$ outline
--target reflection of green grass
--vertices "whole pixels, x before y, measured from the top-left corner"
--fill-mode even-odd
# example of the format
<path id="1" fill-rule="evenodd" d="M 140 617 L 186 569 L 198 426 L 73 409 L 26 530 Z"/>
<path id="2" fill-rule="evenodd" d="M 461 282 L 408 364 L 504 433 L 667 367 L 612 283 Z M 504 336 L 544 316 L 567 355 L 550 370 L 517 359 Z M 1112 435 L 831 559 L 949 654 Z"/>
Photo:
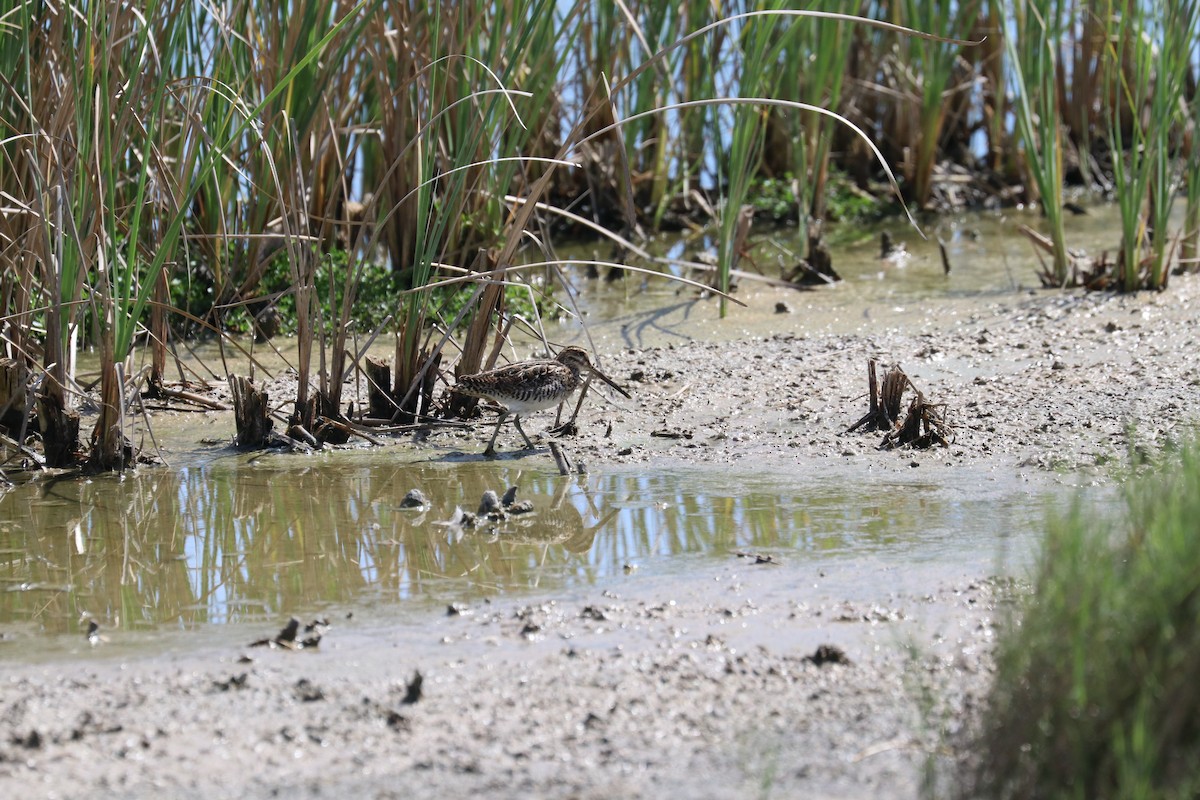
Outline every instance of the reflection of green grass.
<path id="1" fill-rule="evenodd" d="M 983 721 L 977 762 L 966 793 L 973 797 L 1193 798 L 1200 789 L 1200 683 L 1200 549 L 1195 542 L 1200 511 L 1200 446 L 1191 446 L 1158 475 L 1132 480 L 1127 491 L 1128 513 L 1120 521 L 1100 520 L 1079 508 L 1049 531 L 1037 572 L 1033 596 L 1024 604 L 1018 624 L 1009 625 L 998 646 L 996 680 Z"/>

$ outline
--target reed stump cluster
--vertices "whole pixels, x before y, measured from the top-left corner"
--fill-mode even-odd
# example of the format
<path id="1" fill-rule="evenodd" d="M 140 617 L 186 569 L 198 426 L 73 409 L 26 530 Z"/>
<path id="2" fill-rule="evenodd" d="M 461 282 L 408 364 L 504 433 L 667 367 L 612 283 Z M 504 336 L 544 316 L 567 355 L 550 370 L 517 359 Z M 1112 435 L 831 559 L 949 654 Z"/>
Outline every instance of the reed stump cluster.
<path id="1" fill-rule="evenodd" d="M 869 411 L 845 432 L 849 433 L 861 429 L 865 431 L 884 431 L 885 435 L 878 449 L 893 449 L 904 446 L 925 449 L 938 445 L 945 447 L 953 440 L 953 430 L 947 422 L 945 404 L 931 404 L 898 365 L 892 367 L 885 375 L 881 385 L 877 379 L 875 359 L 868 359 L 868 385 Z M 910 388 L 914 395 L 902 417 L 903 394 Z"/>

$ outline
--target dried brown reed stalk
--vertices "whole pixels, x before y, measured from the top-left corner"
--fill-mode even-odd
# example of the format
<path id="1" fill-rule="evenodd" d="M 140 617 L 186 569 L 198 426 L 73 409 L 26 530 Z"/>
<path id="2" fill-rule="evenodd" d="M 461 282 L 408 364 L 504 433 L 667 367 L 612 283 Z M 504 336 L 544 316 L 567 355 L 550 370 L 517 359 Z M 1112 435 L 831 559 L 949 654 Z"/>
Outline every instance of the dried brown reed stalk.
<path id="1" fill-rule="evenodd" d="M 884 431 L 885 435 L 878 449 L 892 449 L 908 446 L 918 449 L 926 449 L 936 445 L 948 446 L 954 437 L 953 430 L 945 419 L 945 404 L 930 404 L 898 364 L 887 371 L 880 385 L 876 376 L 876 359 L 868 359 L 868 384 L 869 412 L 846 430 L 848 434 L 861 428 L 866 431 Z M 909 389 L 914 395 L 902 417 L 903 397 Z"/>

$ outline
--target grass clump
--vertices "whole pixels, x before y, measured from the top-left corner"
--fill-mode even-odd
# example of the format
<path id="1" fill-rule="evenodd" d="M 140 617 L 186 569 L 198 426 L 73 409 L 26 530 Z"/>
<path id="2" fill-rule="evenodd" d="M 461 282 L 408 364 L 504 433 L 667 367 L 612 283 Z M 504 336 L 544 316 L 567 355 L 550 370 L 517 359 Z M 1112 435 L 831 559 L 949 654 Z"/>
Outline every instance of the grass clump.
<path id="1" fill-rule="evenodd" d="M 1127 491 L 1127 512 L 1122 519 L 1102 521 L 1078 507 L 1050 530 L 1038 568 L 1034 592 L 998 644 L 996 678 L 964 790 L 966 796 L 996 798 L 1194 798 L 1200 790 L 1200 612 L 1200 547 L 1196 547 L 1200 516 L 1200 445 L 1185 448 L 1171 467 L 1131 482 Z"/>

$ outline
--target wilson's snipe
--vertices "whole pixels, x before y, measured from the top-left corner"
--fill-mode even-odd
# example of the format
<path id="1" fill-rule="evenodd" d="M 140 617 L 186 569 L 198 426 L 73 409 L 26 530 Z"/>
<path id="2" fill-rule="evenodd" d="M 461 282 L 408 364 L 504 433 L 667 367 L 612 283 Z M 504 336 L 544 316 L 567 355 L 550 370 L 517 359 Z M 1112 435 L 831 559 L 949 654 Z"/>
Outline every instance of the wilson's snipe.
<path id="1" fill-rule="evenodd" d="M 630 395 L 591 363 L 586 352 L 578 347 L 570 346 L 563 349 L 555 359 L 538 359 L 515 363 L 477 374 L 459 377 L 455 389 L 463 394 L 492 400 L 505 406 L 485 452 L 486 456 L 494 453 L 494 444 L 501 425 L 511 415 L 527 446 L 533 449 L 533 444 L 520 426 L 520 417 L 532 412 L 552 407 L 569 397 L 584 381 L 584 374 L 595 375 L 629 399 Z"/>

